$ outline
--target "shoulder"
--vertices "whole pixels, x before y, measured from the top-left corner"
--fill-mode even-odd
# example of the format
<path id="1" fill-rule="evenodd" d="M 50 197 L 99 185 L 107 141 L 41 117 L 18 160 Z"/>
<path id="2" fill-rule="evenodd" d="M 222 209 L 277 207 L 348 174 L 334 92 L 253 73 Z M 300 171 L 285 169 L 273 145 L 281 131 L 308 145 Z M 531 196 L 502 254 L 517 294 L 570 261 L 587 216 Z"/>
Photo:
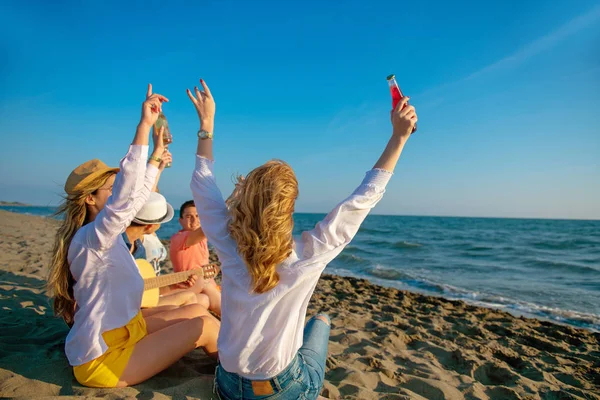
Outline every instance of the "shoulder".
<path id="1" fill-rule="evenodd" d="M 172 249 L 177 248 L 182 248 L 186 241 L 190 233 L 190 231 L 179 231 L 172 236 L 170 240 L 170 246 Z"/>
<path id="2" fill-rule="evenodd" d="M 181 230 L 171 236 L 171 240 L 179 239 L 183 238 L 187 238 L 188 234 L 189 236 L 190 231 L 187 231 Z"/>

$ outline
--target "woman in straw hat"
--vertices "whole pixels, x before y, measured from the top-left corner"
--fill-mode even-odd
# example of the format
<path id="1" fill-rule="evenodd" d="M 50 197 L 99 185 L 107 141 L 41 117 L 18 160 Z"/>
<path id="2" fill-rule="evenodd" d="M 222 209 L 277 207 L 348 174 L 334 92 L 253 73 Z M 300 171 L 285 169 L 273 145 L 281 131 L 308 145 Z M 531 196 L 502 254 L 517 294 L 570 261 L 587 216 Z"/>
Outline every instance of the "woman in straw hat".
<path id="1" fill-rule="evenodd" d="M 229 200 L 224 201 L 213 174 L 213 137 L 215 102 L 207 85 L 201 80 L 204 91 L 195 89 L 195 95 L 188 89 L 188 95 L 195 107 L 200 120 L 196 162 L 191 184 L 194 199 L 206 236 L 215 248 L 221 262 L 222 282 L 222 327 L 219 339 L 219 364 L 216 371 L 216 389 L 222 399 L 316 399 L 323 385 L 330 321 L 326 315 L 321 314 L 312 318 L 304 325 L 308 302 L 326 265 L 337 256 L 352 239 L 369 212 L 381 199 L 404 146 L 417 122 L 416 110 L 403 99 L 391 114 L 393 128 L 391 137 L 379 159 L 351 195 L 337 205 L 314 229 L 304 232 L 298 240 L 293 237 L 293 214 L 298 191 L 298 184 L 293 169 L 284 161 L 272 160 L 254 169 L 241 180 Z"/>
<path id="2" fill-rule="evenodd" d="M 110 168 L 98 159 L 91 160 L 77 167 L 69 176 L 65 185 L 66 198 L 59 211 L 64 214 L 64 219 L 57 233 L 47 286 L 54 301 L 54 312 L 72 326 L 66 339 L 65 351 L 76 378 L 82 385 L 94 387 L 121 387 L 140 383 L 168 367 L 194 348 L 201 347 L 209 354 L 216 356 L 216 341 L 218 334 L 218 325 L 213 318 L 202 316 L 201 306 L 195 304 L 142 317 L 140 307 L 143 290 L 143 282 L 136 265 L 121 236 L 138 211 L 145 203 L 154 185 L 163 150 L 162 131 L 154 134 L 154 150 L 148 161 L 148 139 L 151 128 L 156 121 L 163 102 L 169 101 L 163 96 L 153 93 L 149 84 L 140 119 L 133 141 L 119 168 Z"/>

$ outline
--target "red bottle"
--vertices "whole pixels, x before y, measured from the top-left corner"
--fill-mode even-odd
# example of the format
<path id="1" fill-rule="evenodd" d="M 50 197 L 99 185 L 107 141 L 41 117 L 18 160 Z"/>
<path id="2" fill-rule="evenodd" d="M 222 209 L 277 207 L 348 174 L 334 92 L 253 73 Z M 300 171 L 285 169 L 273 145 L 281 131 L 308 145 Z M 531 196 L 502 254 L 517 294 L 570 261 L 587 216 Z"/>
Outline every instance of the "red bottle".
<path id="1" fill-rule="evenodd" d="M 394 74 L 387 76 L 387 79 L 392 99 L 392 109 L 395 109 L 397 105 L 404 96 L 396 81 L 395 76 Z M 417 129 L 417 128 L 416 123 L 413 129 L 413 134 Z"/>

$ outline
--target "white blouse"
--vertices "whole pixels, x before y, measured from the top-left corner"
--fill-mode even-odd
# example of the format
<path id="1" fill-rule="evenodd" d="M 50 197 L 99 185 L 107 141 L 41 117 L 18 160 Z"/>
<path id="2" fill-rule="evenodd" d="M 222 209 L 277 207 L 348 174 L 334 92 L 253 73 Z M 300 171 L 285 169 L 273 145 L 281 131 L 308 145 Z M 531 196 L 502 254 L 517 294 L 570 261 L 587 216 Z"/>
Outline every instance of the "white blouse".
<path id="1" fill-rule="evenodd" d="M 140 310 L 143 287 L 143 280 L 132 256 L 121 236 L 136 214 L 146 201 L 155 182 L 158 170 L 155 166 L 147 165 L 148 146 L 132 145 L 120 164 L 120 170 L 115 179 L 112 193 L 105 206 L 93 221 L 80 228 L 76 233 L 69 247 L 68 258 L 71 272 L 76 282 L 74 286 L 74 295 L 77 305 L 73 325 L 66 339 L 65 350 L 69 363 L 73 366 L 82 365 L 104 354 L 108 348 L 102 337 L 102 333 L 117 328 L 125 326 Z"/>
<path id="2" fill-rule="evenodd" d="M 217 186 L 213 173 L 213 161 L 197 156 L 191 186 L 195 203 L 205 234 L 214 247 L 222 264 L 222 319 L 218 343 L 219 359 L 225 370 L 249 379 L 260 380 L 270 379 L 285 369 L 292 360 L 303 343 L 303 330 L 308 303 L 322 272 L 328 263 L 335 258 L 352 239 L 371 209 L 377 204 L 384 194 L 386 185 L 392 174 L 386 170 L 375 169 L 368 171 L 363 181 L 351 195 L 335 207 L 313 230 L 304 232 L 299 240 L 295 240 L 295 247 L 289 258 L 276 267 L 281 279 L 274 289 L 262 294 L 250 293 L 251 279 L 244 261 L 238 254 L 236 243 L 227 231 L 230 217 L 221 193 Z"/>

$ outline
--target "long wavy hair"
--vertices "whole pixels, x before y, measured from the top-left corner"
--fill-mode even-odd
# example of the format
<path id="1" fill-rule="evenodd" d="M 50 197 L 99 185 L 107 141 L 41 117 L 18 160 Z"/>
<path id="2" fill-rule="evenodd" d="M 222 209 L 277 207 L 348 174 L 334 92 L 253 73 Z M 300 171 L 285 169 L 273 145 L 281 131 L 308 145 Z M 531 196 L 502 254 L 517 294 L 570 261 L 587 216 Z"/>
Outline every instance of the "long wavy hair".
<path id="1" fill-rule="evenodd" d="M 49 296 L 53 301 L 54 314 L 63 318 L 68 325 L 72 326 L 75 310 L 75 300 L 73 294 L 73 286 L 75 281 L 70 271 L 69 264 L 67 260 L 68 250 L 75 233 L 88 222 L 88 212 L 85 200 L 88 195 L 93 194 L 106 183 L 109 177 L 113 175 L 115 171 L 108 171 L 95 178 L 72 194 L 68 194 L 60 205 L 56 215 L 64 215 L 64 218 L 56 234 L 49 270 L 47 282 L 47 291 Z"/>
<path id="2" fill-rule="evenodd" d="M 295 202 L 298 196 L 298 183 L 293 170 L 288 164 L 280 160 L 272 160 L 250 172 L 245 179 L 239 179 L 234 191 L 227 201 L 231 219 L 229 226 L 230 233 L 236 242 L 238 251 L 245 262 L 252 279 L 252 291 L 259 294 L 267 292 L 275 287 L 279 282 L 280 278 L 276 270 L 276 266 L 287 258 L 291 253 L 293 245 L 292 231 L 294 226 L 293 217 Z"/>

